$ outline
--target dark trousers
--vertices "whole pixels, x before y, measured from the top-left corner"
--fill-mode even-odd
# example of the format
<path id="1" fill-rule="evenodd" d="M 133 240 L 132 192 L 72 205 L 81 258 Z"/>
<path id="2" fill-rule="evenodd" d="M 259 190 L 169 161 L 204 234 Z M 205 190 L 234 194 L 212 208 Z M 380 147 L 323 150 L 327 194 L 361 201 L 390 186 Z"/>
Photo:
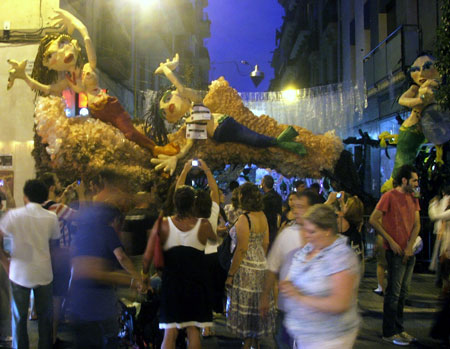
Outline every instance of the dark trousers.
<path id="1" fill-rule="evenodd" d="M 119 327 L 117 318 L 108 319 L 99 321 L 85 321 L 75 320 L 73 324 L 75 343 L 75 349 L 114 349 L 118 348 L 118 337 Z"/>
<path id="2" fill-rule="evenodd" d="M 415 263 L 415 256 L 409 257 L 405 264 L 402 262 L 403 256 L 394 254 L 391 250 L 386 250 L 387 272 L 387 286 L 384 297 L 383 318 L 383 337 L 389 337 L 404 331 L 403 322 L 403 312 L 405 301 L 407 297 Z"/>
<path id="3" fill-rule="evenodd" d="M 11 304 L 12 322 L 13 346 L 16 349 L 29 349 L 29 341 L 27 329 L 28 314 L 30 295 L 31 290 L 33 290 L 35 302 L 35 307 L 38 319 L 38 335 L 39 333 L 38 349 L 51 349 L 53 346 L 52 329 L 53 321 L 52 283 L 43 286 L 39 286 L 32 288 L 27 288 L 11 282 L 11 286 L 12 300 Z"/>

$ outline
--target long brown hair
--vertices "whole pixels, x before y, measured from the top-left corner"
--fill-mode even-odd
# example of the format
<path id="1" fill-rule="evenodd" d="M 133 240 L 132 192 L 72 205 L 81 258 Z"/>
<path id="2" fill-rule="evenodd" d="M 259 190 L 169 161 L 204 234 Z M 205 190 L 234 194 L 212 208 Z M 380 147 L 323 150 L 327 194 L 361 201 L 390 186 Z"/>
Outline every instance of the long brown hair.
<path id="1" fill-rule="evenodd" d="M 47 85 L 54 83 L 58 80 L 58 72 L 54 70 L 49 69 L 43 64 L 46 52 L 52 43 L 60 38 L 66 40 L 70 42 L 75 41 L 75 47 L 78 52 L 78 57 L 76 62 L 76 66 L 79 67 L 83 65 L 84 59 L 82 54 L 81 49 L 77 41 L 73 39 L 73 37 L 67 34 L 61 33 L 54 33 L 45 35 L 41 40 L 35 60 L 31 77 L 41 83 Z"/>

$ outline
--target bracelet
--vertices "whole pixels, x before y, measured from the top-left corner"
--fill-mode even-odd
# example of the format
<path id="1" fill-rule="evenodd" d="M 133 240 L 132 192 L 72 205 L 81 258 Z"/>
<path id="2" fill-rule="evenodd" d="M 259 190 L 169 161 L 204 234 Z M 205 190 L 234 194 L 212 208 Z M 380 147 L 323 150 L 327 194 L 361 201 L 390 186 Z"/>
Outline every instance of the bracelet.
<path id="1" fill-rule="evenodd" d="M 131 289 L 132 287 L 132 283 L 133 285 L 134 278 L 131 278 L 130 287 Z"/>
<path id="2" fill-rule="evenodd" d="M 234 277 L 234 274 L 229 274 L 226 276 L 230 277 Z"/>

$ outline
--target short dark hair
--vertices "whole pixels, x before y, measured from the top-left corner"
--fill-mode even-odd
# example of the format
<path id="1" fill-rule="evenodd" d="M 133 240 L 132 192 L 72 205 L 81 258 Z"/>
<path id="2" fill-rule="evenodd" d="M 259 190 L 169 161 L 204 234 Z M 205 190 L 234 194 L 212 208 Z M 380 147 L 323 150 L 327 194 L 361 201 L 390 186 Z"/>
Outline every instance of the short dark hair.
<path id="1" fill-rule="evenodd" d="M 179 216 L 184 217 L 192 216 L 195 202 L 195 190 L 189 186 L 184 185 L 178 188 L 177 188 L 174 194 L 173 200 L 175 208 Z"/>
<path id="2" fill-rule="evenodd" d="M 272 189 L 274 184 L 274 180 L 272 176 L 268 175 L 266 175 L 263 178 L 263 182 L 264 184 L 268 189 Z"/>
<path id="3" fill-rule="evenodd" d="M 318 189 L 316 190 L 320 191 L 320 184 L 316 182 L 315 182 L 311 184 L 310 189 Z"/>
<path id="4" fill-rule="evenodd" d="M 233 192 L 233 190 L 239 187 L 239 182 L 238 182 L 235 180 L 231 181 L 229 184 L 229 188 L 230 192 Z"/>
<path id="5" fill-rule="evenodd" d="M 48 188 L 55 185 L 55 181 L 54 174 L 50 172 L 45 172 L 40 178 L 40 179 L 47 187 Z"/>
<path id="6" fill-rule="evenodd" d="M 245 211 L 261 211 L 263 208 L 263 204 L 262 195 L 257 186 L 253 183 L 247 182 L 240 186 L 239 190 L 240 192 L 240 208 Z"/>
<path id="7" fill-rule="evenodd" d="M 293 184 L 294 186 L 294 188 L 296 188 L 301 185 L 305 185 L 305 181 L 301 180 L 295 180 Z"/>
<path id="8" fill-rule="evenodd" d="M 201 189 L 200 189 L 196 191 L 195 202 L 195 216 L 199 218 L 209 218 L 211 215 L 212 200 L 208 191 Z"/>
<path id="9" fill-rule="evenodd" d="M 30 202 L 41 204 L 45 202 L 48 198 L 48 196 L 49 192 L 47 187 L 41 180 L 33 179 L 31 180 L 27 180 L 25 183 L 23 190 L 24 195 L 27 197 Z"/>
<path id="10" fill-rule="evenodd" d="M 322 203 L 322 201 L 319 195 L 315 192 L 311 190 L 306 190 L 304 191 L 295 193 L 296 197 L 300 199 L 300 198 L 305 197 L 307 198 L 309 206 L 311 206 Z"/>
<path id="11" fill-rule="evenodd" d="M 406 164 L 405 164 L 398 169 L 397 173 L 393 179 L 394 187 L 396 186 L 400 186 L 402 183 L 402 179 L 404 178 L 408 180 L 412 178 L 412 173 L 416 173 L 417 175 L 417 171 L 412 165 Z"/>

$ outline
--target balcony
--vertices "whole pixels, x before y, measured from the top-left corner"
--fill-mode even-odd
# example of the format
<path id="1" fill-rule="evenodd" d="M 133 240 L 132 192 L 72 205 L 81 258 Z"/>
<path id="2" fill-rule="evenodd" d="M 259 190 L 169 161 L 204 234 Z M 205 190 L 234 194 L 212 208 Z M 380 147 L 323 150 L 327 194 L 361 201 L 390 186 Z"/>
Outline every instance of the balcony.
<path id="1" fill-rule="evenodd" d="M 397 81 L 403 78 L 403 72 L 412 64 L 420 50 L 420 31 L 418 25 L 402 25 L 397 28 L 385 39 L 381 42 L 363 59 L 365 80 L 367 89 L 369 95 L 386 88 L 393 81 Z"/>

